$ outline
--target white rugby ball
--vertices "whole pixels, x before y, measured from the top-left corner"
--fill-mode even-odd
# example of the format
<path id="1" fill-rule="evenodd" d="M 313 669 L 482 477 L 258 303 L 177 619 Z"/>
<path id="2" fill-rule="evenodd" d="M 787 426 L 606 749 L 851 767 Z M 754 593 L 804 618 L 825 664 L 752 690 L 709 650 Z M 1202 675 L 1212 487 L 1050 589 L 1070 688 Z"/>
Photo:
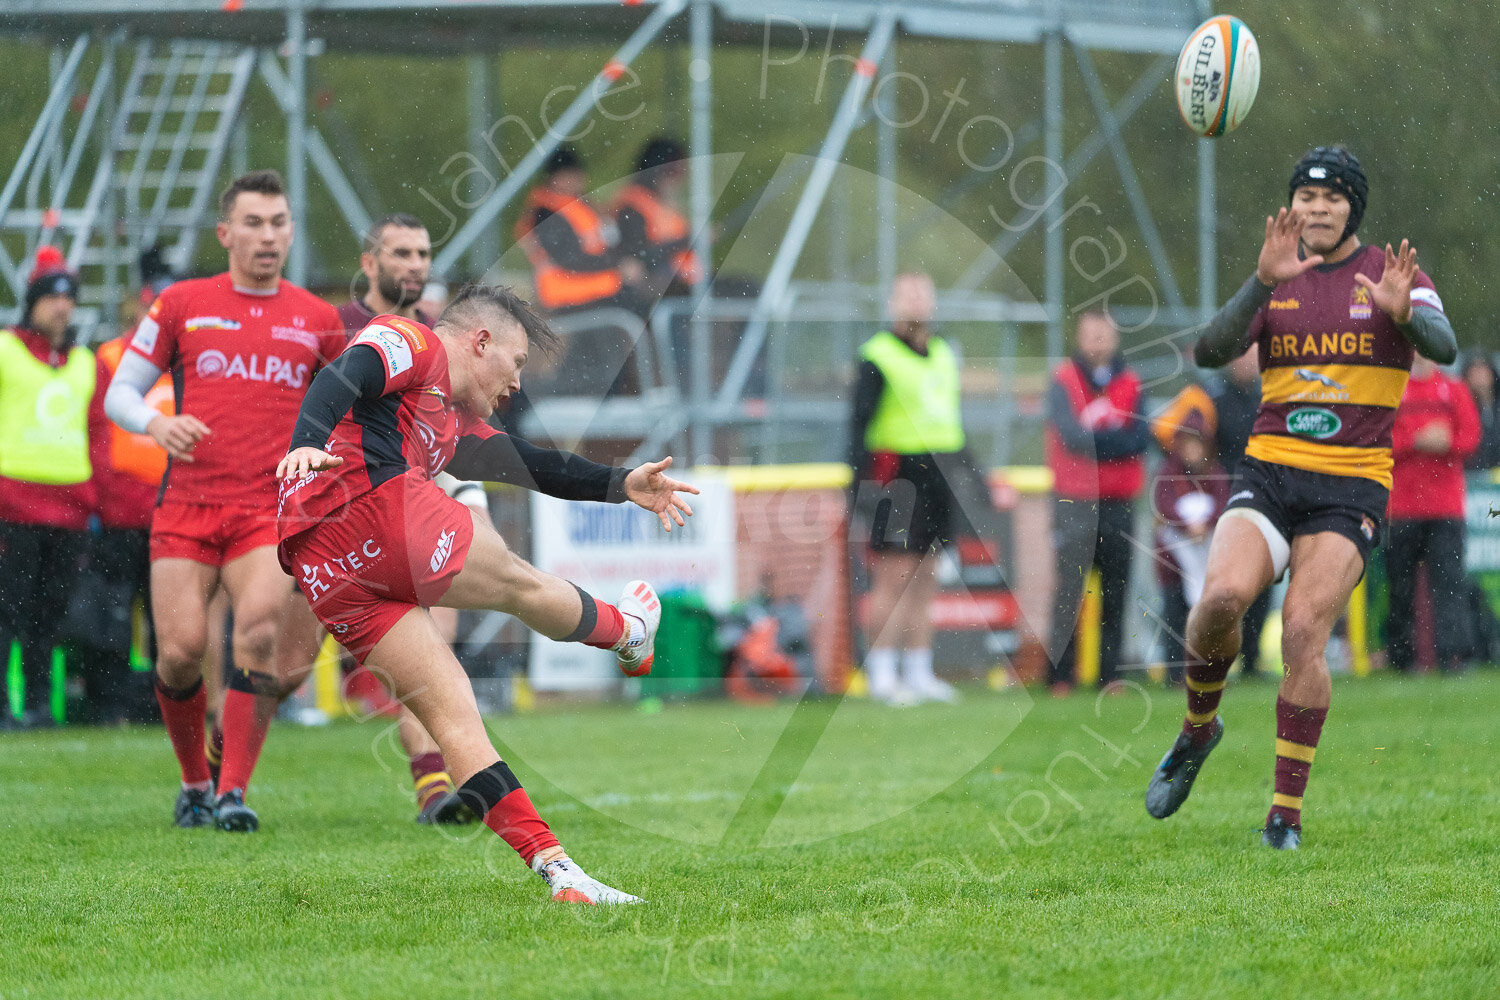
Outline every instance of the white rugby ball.
<path id="1" fill-rule="evenodd" d="M 1219 15 L 1209 19 L 1195 29 L 1181 51 L 1175 75 L 1176 99 L 1181 116 L 1191 130 L 1203 137 L 1217 137 L 1235 129 L 1249 113 L 1257 93 L 1260 75 L 1260 57 L 1257 43 L 1249 28 L 1239 18 L 1229 15 Z"/>

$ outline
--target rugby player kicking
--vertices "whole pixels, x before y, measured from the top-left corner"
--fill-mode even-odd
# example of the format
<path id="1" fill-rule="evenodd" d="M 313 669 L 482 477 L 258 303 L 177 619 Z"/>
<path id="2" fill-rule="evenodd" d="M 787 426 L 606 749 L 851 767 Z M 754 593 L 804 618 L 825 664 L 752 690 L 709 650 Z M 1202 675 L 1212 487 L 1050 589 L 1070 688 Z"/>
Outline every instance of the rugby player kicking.
<path id="1" fill-rule="evenodd" d="M 317 377 L 303 402 L 287 454 L 280 462 L 279 551 L 282 567 L 296 576 L 318 619 L 349 651 L 384 678 L 435 739 L 464 802 L 548 884 L 553 900 L 580 903 L 633 903 L 635 897 L 590 878 L 570 859 L 488 737 L 467 676 L 430 617 L 430 606 L 503 611 L 549 638 L 613 650 L 624 673 L 636 677 L 649 672 L 661 606 L 648 583 L 630 582 L 615 606 L 516 557 L 488 522 L 443 492 L 431 478 L 445 469 L 458 478 L 507 482 L 566 499 L 635 503 L 657 514 L 667 531 L 693 512 L 682 494 L 699 491 L 666 475 L 671 458 L 628 469 L 605 466 L 508 436 L 483 423 L 501 401 L 517 391 L 531 349 L 551 349 L 557 338 L 526 303 L 504 288 L 471 286 L 459 292 L 432 329 L 403 317 L 380 315 L 355 336 L 342 356 Z"/>

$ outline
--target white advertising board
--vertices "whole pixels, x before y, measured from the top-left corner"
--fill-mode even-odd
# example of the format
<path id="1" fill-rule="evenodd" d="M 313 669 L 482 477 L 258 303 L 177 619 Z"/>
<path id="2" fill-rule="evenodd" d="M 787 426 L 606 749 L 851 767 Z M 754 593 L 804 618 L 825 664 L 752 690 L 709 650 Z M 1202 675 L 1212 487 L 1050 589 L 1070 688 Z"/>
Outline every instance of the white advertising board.
<path id="1" fill-rule="evenodd" d="M 657 517 L 635 505 L 564 501 L 538 494 L 532 494 L 533 563 L 542 570 L 567 579 L 604 601 L 616 602 L 626 582 L 643 578 L 661 594 L 674 590 L 697 591 L 714 610 L 724 610 L 735 598 L 735 525 L 733 492 L 726 480 L 687 474 L 680 477 L 698 487 L 702 494 L 687 498 L 695 513 L 684 526 L 665 533 Z M 533 635 L 529 668 L 531 685 L 538 691 L 575 691 L 606 688 L 621 678 L 611 652 Z"/>

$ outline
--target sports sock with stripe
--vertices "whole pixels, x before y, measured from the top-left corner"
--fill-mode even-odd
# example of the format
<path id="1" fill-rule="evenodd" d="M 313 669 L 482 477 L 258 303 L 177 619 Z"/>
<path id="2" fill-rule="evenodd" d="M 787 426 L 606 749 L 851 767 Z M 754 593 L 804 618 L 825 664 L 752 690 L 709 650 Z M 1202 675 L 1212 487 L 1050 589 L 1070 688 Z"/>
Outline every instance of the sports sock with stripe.
<path id="1" fill-rule="evenodd" d="M 206 757 L 211 769 L 222 766 L 224 740 L 222 728 L 216 720 L 208 732 L 206 748 Z"/>
<path id="2" fill-rule="evenodd" d="M 1273 804 L 1267 815 L 1267 823 L 1278 814 L 1288 826 L 1299 827 L 1303 798 L 1316 749 L 1327 714 L 1327 708 L 1311 708 L 1298 706 L 1278 696 L 1276 704 L 1277 732 Z"/>
<path id="3" fill-rule="evenodd" d="M 167 732 L 180 765 L 183 787 L 203 790 L 211 789 L 211 776 L 204 749 L 207 697 L 201 677 L 190 687 L 181 691 L 164 686 L 159 674 L 153 673 L 155 694 Z"/>
<path id="4" fill-rule="evenodd" d="M 561 846 L 550 828 L 538 815 L 526 792 L 504 761 L 498 761 L 469 778 L 459 790 L 459 794 L 471 811 L 483 818 L 483 822 L 517 852 L 529 867 L 537 854 Z"/>
<path id="5" fill-rule="evenodd" d="M 1190 658 L 1186 668 L 1187 710 L 1182 730 L 1196 746 L 1202 746 L 1210 740 L 1214 732 L 1213 721 L 1219 705 L 1233 658 L 1224 659 L 1202 660 L 1189 654 Z"/>
<path id="6" fill-rule="evenodd" d="M 444 758 L 440 752 L 435 751 L 414 756 L 409 760 L 416 793 L 419 812 L 426 808 L 428 804 L 436 798 L 454 790 L 454 785 L 450 776 L 446 770 Z"/>
<path id="7" fill-rule="evenodd" d="M 595 648 L 615 649 L 623 637 L 628 634 L 626 619 L 615 606 L 595 598 L 575 585 L 582 603 L 581 621 L 575 630 L 561 641 L 578 642 Z"/>
<path id="8" fill-rule="evenodd" d="M 236 788 L 246 791 L 264 744 L 269 726 L 280 702 L 278 685 L 273 677 L 264 673 L 235 670 L 229 676 L 222 713 L 223 753 L 217 792 L 222 793 Z"/>

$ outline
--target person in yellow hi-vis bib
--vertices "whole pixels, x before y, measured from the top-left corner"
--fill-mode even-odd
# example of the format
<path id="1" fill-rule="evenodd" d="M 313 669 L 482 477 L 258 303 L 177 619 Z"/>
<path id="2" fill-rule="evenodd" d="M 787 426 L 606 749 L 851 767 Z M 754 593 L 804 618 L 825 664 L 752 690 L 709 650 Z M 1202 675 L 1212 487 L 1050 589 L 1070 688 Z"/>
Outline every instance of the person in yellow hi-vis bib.
<path id="1" fill-rule="evenodd" d="M 89 452 L 90 438 L 105 431 L 96 358 L 88 349 L 74 345 L 71 323 L 80 284 L 58 249 L 44 245 L 28 279 L 20 324 L 0 331 L 0 561 L 0 655 L 8 667 L 12 646 L 18 646 L 24 690 L 22 726 L 52 725 L 49 708 L 52 653 L 75 584 L 89 519 L 95 509 L 95 490 Z M 9 699 L 0 711 L 0 729 L 15 725 Z"/>
<path id="2" fill-rule="evenodd" d="M 868 517 L 871 587 L 865 624 L 868 653 L 864 663 L 871 698 L 901 706 L 925 700 L 956 701 L 956 690 L 933 671 L 931 606 L 937 590 L 935 570 L 938 552 L 951 541 L 960 506 L 953 489 L 953 475 L 971 463 L 964 449 L 958 362 L 952 348 L 930 329 L 937 299 L 932 279 L 924 273 L 903 273 L 894 280 L 887 308 L 891 326 L 864 343 L 853 396 L 849 450 L 855 508 Z"/>

